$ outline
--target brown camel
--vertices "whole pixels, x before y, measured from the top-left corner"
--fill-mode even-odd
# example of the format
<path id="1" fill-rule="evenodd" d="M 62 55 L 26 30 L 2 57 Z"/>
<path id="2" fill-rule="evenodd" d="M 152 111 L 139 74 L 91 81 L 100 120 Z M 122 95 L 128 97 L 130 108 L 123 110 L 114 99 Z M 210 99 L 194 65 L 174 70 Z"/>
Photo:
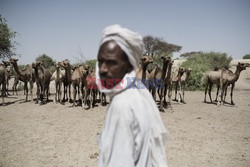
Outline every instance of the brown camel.
<path id="1" fill-rule="evenodd" d="M 63 82 L 64 86 L 64 92 L 63 101 L 68 101 L 68 97 L 69 97 L 69 101 L 72 101 L 71 94 L 71 82 L 72 72 L 71 67 L 72 69 L 70 62 L 67 60 L 65 60 L 61 62 L 58 62 L 58 65 L 63 68 L 64 68 L 65 72 L 65 78 Z M 68 92 L 67 90 L 69 90 L 69 94 Z"/>
<path id="2" fill-rule="evenodd" d="M 141 59 L 140 65 L 139 66 L 136 70 L 136 78 L 141 80 L 143 84 L 147 86 L 146 83 L 149 78 L 149 74 L 147 70 L 147 66 L 151 63 L 153 62 L 152 58 L 148 56 L 143 56 Z"/>
<path id="3" fill-rule="evenodd" d="M 164 96 L 163 102 L 165 107 L 166 105 L 166 108 L 169 104 L 169 107 L 171 107 L 171 103 L 172 91 L 172 68 L 174 61 L 175 60 L 173 60 L 169 62 L 167 71 L 167 75 L 164 82 L 165 82 L 164 85 L 164 93 L 163 98 Z M 166 100 L 166 96 L 168 90 L 168 104 L 167 104 Z"/>
<path id="4" fill-rule="evenodd" d="M 180 94 L 180 99 L 182 103 L 186 103 L 184 97 L 185 92 L 186 84 L 189 78 L 191 71 L 192 71 L 191 68 L 187 68 L 187 70 L 186 68 L 183 74 L 180 79 L 180 83 L 181 87 L 179 88 L 181 88 L 180 92 L 179 96 Z M 182 95 L 181 97 L 181 93 L 182 91 Z"/>
<path id="5" fill-rule="evenodd" d="M 233 91 L 235 84 L 235 83 L 238 79 L 240 75 L 241 71 L 246 70 L 246 67 L 250 67 L 250 64 L 248 63 L 242 63 L 238 62 L 238 64 L 237 64 L 235 73 L 231 74 L 233 73 L 228 72 L 228 70 L 222 70 L 221 75 L 220 81 L 221 97 L 221 101 L 217 104 L 221 104 L 222 101 L 223 105 L 225 102 L 225 94 L 224 94 L 226 90 L 227 87 L 231 84 L 232 84 L 231 89 L 231 95 L 230 93 L 231 99 L 231 105 L 234 105 L 233 98 Z"/>
<path id="6" fill-rule="evenodd" d="M 6 68 L 4 64 L 0 64 L 0 85 L 2 85 L 2 94 L 1 92 L 2 100 L 2 105 L 5 105 L 4 98 L 6 91 Z"/>
<path id="7" fill-rule="evenodd" d="M 60 70 L 60 68 L 59 63 L 55 63 L 56 69 L 56 71 L 52 74 L 51 81 L 53 81 L 54 79 L 56 92 L 55 96 L 54 103 L 58 102 L 62 103 L 61 92 L 62 94 L 61 90 L 61 86 L 63 82 L 65 79 L 65 70 Z"/>
<path id="8" fill-rule="evenodd" d="M 34 68 L 35 72 L 36 83 L 37 87 L 37 97 L 36 102 L 37 104 L 39 99 L 40 99 L 42 105 L 44 102 L 44 98 L 45 94 L 47 97 L 47 101 L 49 101 L 49 88 L 51 77 L 51 73 L 44 67 L 44 63 L 39 61 L 32 63 L 32 68 Z"/>
<path id="9" fill-rule="evenodd" d="M 173 101 L 177 101 L 180 102 L 180 98 L 177 99 L 177 94 L 179 94 L 181 94 L 179 93 L 181 92 L 177 93 L 178 89 L 178 85 L 179 86 L 179 90 L 181 90 L 181 85 L 180 81 L 181 77 L 183 74 L 185 70 L 183 67 L 179 67 L 177 75 L 172 77 L 171 80 L 173 81 L 171 81 L 174 86 L 175 84 L 175 99 L 174 97 Z"/>
<path id="10" fill-rule="evenodd" d="M 26 100 L 24 101 L 28 101 L 28 91 L 29 89 L 27 84 L 29 83 L 30 87 L 31 102 L 33 99 L 33 92 L 32 94 L 33 88 L 34 72 L 34 71 L 31 66 L 30 64 L 26 65 L 25 69 L 21 71 L 20 72 L 17 64 L 18 59 L 12 58 L 9 60 L 9 62 L 14 65 L 13 66 L 21 81 L 22 80 L 24 82 L 24 86 L 26 93 Z"/>
<path id="11" fill-rule="evenodd" d="M 171 60 L 171 58 L 167 56 L 168 57 L 163 56 L 161 57 L 163 64 L 162 70 L 157 67 L 151 72 L 148 78 L 150 79 L 148 80 L 152 80 L 153 77 L 154 84 L 152 90 L 152 95 L 155 100 L 156 100 L 156 88 L 158 93 L 159 99 L 159 109 L 160 111 L 164 111 L 162 103 L 163 93 L 163 92 L 165 81 L 168 65 Z"/>
<path id="12" fill-rule="evenodd" d="M 96 81 L 95 71 L 94 70 L 90 70 L 86 78 L 86 92 L 84 106 L 88 105 L 88 108 L 94 108 L 97 95 L 98 91 Z"/>

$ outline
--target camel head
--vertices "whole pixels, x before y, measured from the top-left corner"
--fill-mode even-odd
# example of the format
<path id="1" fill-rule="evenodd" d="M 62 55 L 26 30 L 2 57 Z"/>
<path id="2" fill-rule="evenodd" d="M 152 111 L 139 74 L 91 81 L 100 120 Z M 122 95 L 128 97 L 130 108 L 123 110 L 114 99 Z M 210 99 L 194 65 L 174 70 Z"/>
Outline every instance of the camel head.
<path id="1" fill-rule="evenodd" d="M 246 67 L 250 67 L 249 63 L 242 63 L 238 62 L 237 67 L 236 65 L 237 69 L 239 69 L 241 71 L 246 70 Z"/>
<path id="2" fill-rule="evenodd" d="M 11 64 L 16 65 L 17 65 L 17 63 L 18 59 L 12 58 L 10 58 L 9 61 Z"/>
<path id="3" fill-rule="evenodd" d="M 10 66 L 11 63 L 8 61 L 2 61 L 5 66 L 5 67 Z"/>
<path id="4" fill-rule="evenodd" d="M 61 68 L 62 67 L 66 69 L 70 69 L 71 67 L 71 66 L 68 60 L 65 60 L 61 62 L 58 62 L 58 64 Z"/>
<path id="5" fill-rule="evenodd" d="M 143 56 L 141 59 L 141 64 L 145 66 L 151 63 L 153 63 L 153 59 L 151 57 L 147 56 Z"/>
<path id="6" fill-rule="evenodd" d="M 185 71 L 188 73 L 186 74 L 190 74 L 192 70 L 191 68 L 187 68 Z"/>
<path id="7" fill-rule="evenodd" d="M 161 56 L 161 58 L 163 61 L 163 63 L 169 63 L 171 61 L 171 57 L 167 56 Z"/>
<path id="8" fill-rule="evenodd" d="M 36 61 L 38 62 L 33 62 L 32 64 L 32 68 L 37 69 L 35 68 L 41 67 L 45 64 L 44 63 L 40 61 Z"/>

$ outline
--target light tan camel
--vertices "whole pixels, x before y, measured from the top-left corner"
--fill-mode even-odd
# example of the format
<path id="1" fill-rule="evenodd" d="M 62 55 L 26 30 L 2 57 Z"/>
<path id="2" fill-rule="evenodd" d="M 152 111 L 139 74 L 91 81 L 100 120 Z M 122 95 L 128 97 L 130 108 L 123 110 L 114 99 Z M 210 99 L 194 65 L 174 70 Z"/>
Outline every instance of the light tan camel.
<path id="1" fill-rule="evenodd" d="M 186 84 L 189 78 L 191 71 L 192 71 L 191 68 L 186 68 L 183 74 L 180 79 L 180 83 L 181 87 L 179 88 L 181 88 L 179 94 L 180 92 L 179 96 L 180 94 L 180 99 L 182 103 L 186 103 L 185 100 L 184 96 L 185 92 Z M 182 97 L 181 95 L 182 92 Z"/>
<path id="2" fill-rule="evenodd" d="M 164 85 L 164 93 L 163 98 L 164 96 L 163 103 L 165 107 L 166 107 L 170 106 L 168 107 L 171 107 L 171 103 L 172 91 L 172 68 L 174 61 L 175 60 L 173 60 L 169 62 L 167 71 L 167 75 L 164 82 L 165 82 Z M 168 93 L 168 103 L 167 105 L 166 97 L 167 91 Z"/>
<path id="3" fill-rule="evenodd" d="M 65 60 L 61 62 L 58 62 L 58 65 L 63 68 L 64 68 L 65 72 L 65 80 L 63 81 L 64 87 L 64 92 L 63 101 L 68 101 L 68 96 L 69 98 L 70 103 L 72 101 L 71 94 L 71 83 L 72 71 L 71 67 L 72 69 L 70 62 L 67 60 Z M 68 89 L 69 91 L 69 92 L 67 91 Z"/>
<path id="4" fill-rule="evenodd" d="M 85 80 L 87 76 L 87 72 L 84 68 L 83 66 L 78 66 L 73 69 L 73 71 L 71 79 L 72 84 L 73 88 L 73 106 L 75 106 L 76 98 L 77 93 L 78 95 L 78 99 L 79 99 L 81 104 L 82 104 L 84 96 L 84 89 L 83 91 L 84 85 L 84 80 Z"/>
<path id="5" fill-rule="evenodd" d="M 59 63 L 55 63 L 56 71 L 52 74 L 51 81 L 53 81 L 54 79 L 55 84 L 55 88 L 56 92 L 55 96 L 54 103 L 58 103 L 56 102 L 62 103 L 61 92 L 62 94 L 61 89 L 61 87 L 63 82 L 65 79 L 65 70 L 61 70 L 60 67 Z"/>
<path id="6" fill-rule="evenodd" d="M 10 95 L 8 91 L 9 91 L 9 80 L 11 79 L 11 75 L 13 72 L 13 65 L 8 61 L 2 61 L 5 66 L 6 71 L 5 69 L 6 77 L 6 95 Z"/>
<path id="7" fill-rule="evenodd" d="M 228 70 L 229 73 L 233 74 L 233 72 L 227 68 L 222 68 L 220 69 L 215 69 L 217 70 L 207 72 L 206 76 L 205 77 L 205 95 L 204 100 L 205 104 L 207 102 L 206 100 L 206 95 L 208 90 L 209 99 L 210 97 L 210 102 L 213 103 L 211 95 L 211 91 L 214 83 L 217 87 L 216 97 L 214 101 L 217 102 L 217 100 L 220 88 L 220 82 L 221 74 L 223 70 Z M 225 93 L 227 92 L 226 90 Z"/>
<path id="8" fill-rule="evenodd" d="M 231 74 L 233 73 L 228 72 L 228 70 L 222 70 L 221 75 L 220 81 L 221 97 L 221 101 L 217 103 L 219 104 L 223 103 L 225 103 L 225 94 L 224 94 L 226 90 L 227 87 L 231 84 L 232 84 L 231 89 L 231 95 L 230 93 L 231 99 L 231 105 L 234 105 L 233 98 L 233 91 L 235 84 L 235 83 L 238 79 L 240 75 L 241 71 L 246 70 L 246 67 L 250 67 L 250 64 L 248 63 L 242 63 L 238 62 L 238 64 L 237 64 L 235 73 Z"/>
<path id="9" fill-rule="evenodd" d="M 22 80 L 24 82 L 24 86 L 26 93 L 26 100 L 24 101 L 28 101 L 28 93 L 29 89 L 27 84 L 29 83 L 30 87 L 31 102 L 33 99 L 33 85 L 34 75 L 34 71 L 31 66 L 30 64 L 26 65 L 25 69 L 21 71 L 20 72 L 17 64 L 18 59 L 12 58 L 10 60 L 9 58 L 9 62 L 14 65 L 13 66 L 16 72 L 19 76 L 20 80 Z"/>
<path id="10" fill-rule="evenodd" d="M 6 68 L 4 64 L 0 64 L 0 88 L 2 84 L 2 90 L 1 94 L 2 98 L 2 105 L 5 105 L 4 97 L 6 92 Z"/>
<path id="11" fill-rule="evenodd" d="M 178 91 L 178 86 L 180 91 L 181 89 L 181 85 L 180 81 L 181 77 L 183 74 L 185 70 L 185 68 L 181 67 L 179 67 L 177 75 L 172 77 L 171 79 L 172 83 L 175 87 L 174 86 L 175 92 L 175 99 L 174 97 L 173 101 L 177 101 L 180 102 L 181 100 L 179 95 L 178 98 L 177 100 L 177 95 L 181 93 L 179 92 Z"/>
<path id="12" fill-rule="evenodd" d="M 34 68 L 35 72 L 36 83 L 37 87 L 37 97 L 36 102 L 37 104 L 39 99 L 41 100 L 41 104 L 44 104 L 44 100 L 45 94 L 47 97 L 47 101 L 49 101 L 49 87 L 51 78 L 51 74 L 48 69 L 47 70 L 44 66 L 44 63 L 40 61 L 39 61 L 32 63 L 32 68 Z"/>
<path id="13" fill-rule="evenodd" d="M 136 78 L 142 81 L 143 84 L 147 86 L 146 83 L 149 78 L 149 74 L 147 70 L 147 66 L 154 61 L 153 60 L 151 57 L 147 56 L 143 56 L 141 59 L 141 61 L 139 66 L 136 70 Z"/>

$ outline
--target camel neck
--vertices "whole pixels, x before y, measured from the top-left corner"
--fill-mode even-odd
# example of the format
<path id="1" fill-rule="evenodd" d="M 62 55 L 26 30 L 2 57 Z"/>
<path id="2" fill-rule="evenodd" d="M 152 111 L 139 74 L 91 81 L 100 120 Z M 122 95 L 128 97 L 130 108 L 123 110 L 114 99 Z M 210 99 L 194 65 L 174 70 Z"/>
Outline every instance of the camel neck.
<path id="1" fill-rule="evenodd" d="M 165 78 L 170 79 L 172 70 L 172 63 L 168 65 L 168 68 L 167 77 Z"/>
<path id="2" fill-rule="evenodd" d="M 165 79 L 167 69 L 168 65 L 168 62 L 164 62 L 163 65 L 162 74 L 161 79 Z"/>

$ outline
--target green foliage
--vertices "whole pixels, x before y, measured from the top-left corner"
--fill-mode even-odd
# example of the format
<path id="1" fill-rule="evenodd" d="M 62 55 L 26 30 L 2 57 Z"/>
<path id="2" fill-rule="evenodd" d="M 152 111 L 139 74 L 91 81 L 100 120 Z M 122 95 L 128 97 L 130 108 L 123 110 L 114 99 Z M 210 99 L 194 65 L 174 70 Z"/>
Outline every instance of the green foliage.
<path id="1" fill-rule="evenodd" d="M 91 59 L 93 60 L 87 60 L 84 64 L 88 65 L 89 66 L 91 67 L 89 68 L 95 69 L 96 64 L 97 60 L 95 59 Z"/>
<path id="2" fill-rule="evenodd" d="M 189 56 L 187 59 L 181 66 L 186 68 L 190 68 L 192 69 L 187 86 L 189 90 L 203 90 L 205 85 L 204 84 L 203 79 L 207 71 L 213 70 L 216 68 L 229 67 L 229 65 L 232 59 L 231 57 L 228 57 L 226 53 L 221 53 L 211 52 L 207 53 L 201 52 L 199 54 L 195 54 L 195 56 Z"/>
<path id="3" fill-rule="evenodd" d="M 245 54 L 247 55 L 243 56 L 243 59 L 250 59 L 250 54 Z"/>
<path id="4" fill-rule="evenodd" d="M 4 18 L 0 15 L 0 59 L 10 58 L 12 56 L 16 54 L 12 51 L 15 49 L 15 45 L 18 44 L 14 41 L 13 40 L 16 34 L 16 32 L 12 31 L 8 26 L 6 19 Z"/>
<path id="5" fill-rule="evenodd" d="M 47 68 L 51 71 L 55 71 L 55 66 L 54 68 L 55 61 L 50 57 L 45 54 L 43 54 L 39 56 L 36 58 L 36 61 L 40 61 L 44 63 L 45 67 L 46 68 Z"/>

